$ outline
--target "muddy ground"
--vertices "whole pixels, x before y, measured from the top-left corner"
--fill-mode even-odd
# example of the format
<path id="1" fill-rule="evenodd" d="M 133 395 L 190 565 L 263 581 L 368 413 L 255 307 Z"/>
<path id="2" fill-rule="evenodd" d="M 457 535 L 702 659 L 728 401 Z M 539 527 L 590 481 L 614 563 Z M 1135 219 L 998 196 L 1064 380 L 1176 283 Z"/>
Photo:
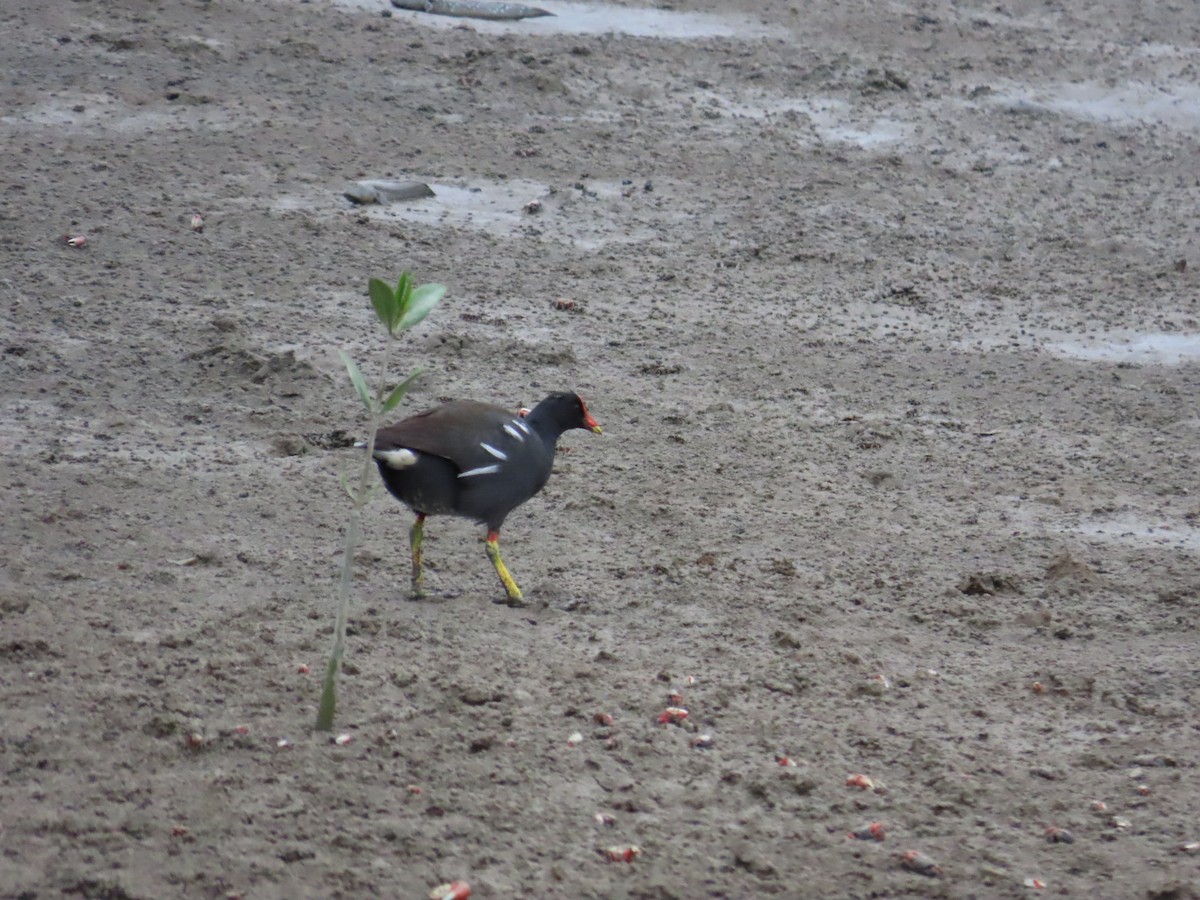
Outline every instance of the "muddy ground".
<path id="1" fill-rule="evenodd" d="M 2 194 L 0 201 L 0 535 L 0 896 L 25 898 L 424 897 L 439 883 L 467 879 L 477 898 L 1019 897 L 1184 898 L 1200 893 L 1197 691 L 1200 419 L 1197 320 L 1200 8 L 1193 3 L 694 0 L 652 9 L 551 4 L 558 18 L 495 24 L 385 11 L 386 3 L 10 1 L 0 11 Z M 507 608 L 473 523 L 433 519 L 426 531 L 431 601 L 408 600 L 407 511 L 385 496 L 370 504 L 359 558 L 336 742 L 312 730 L 349 504 L 339 485 L 364 423 L 335 351 L 377 373 L 383 345 L 366 300 L 366 280 L 402 272 L 449 287 L 441 307 L 403 342 L 396 373 L 428 367 L 406 410 L 464 396 L 520 406 L 560 388 L 581 391 L 606 434 L 569 433 L 547 490 L 509 518 L 502 546 L 530 606 Z M 425 180 L 439 196 L 383 208 L 353 208 L 340 192 L 354 178 Z M 690 715 L 678 725 L 657 722 L 675 691 Z M 906 850 L 928 854 L 942 874 L 904 869 Z M 607 862 L 601 850 L 637 845 L 634 862 Z M 885 841 L 846 837 L 877 821 Z"/>

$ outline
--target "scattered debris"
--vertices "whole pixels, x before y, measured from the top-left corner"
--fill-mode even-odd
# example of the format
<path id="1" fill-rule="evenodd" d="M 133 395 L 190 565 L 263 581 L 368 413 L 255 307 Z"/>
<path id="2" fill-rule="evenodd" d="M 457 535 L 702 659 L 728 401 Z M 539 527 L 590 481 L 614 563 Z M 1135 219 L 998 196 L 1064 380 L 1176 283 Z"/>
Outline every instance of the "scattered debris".
<path id="1" fill-rule="evenodd" d="M 275 745 L 279 748 L 286 748 L 290 746 L 290 741 L 285 738 L 279 738 Z"/>
<path id="2" fill-rule="evenodd" d="M 582 733 L 578 732 L 574 732 L 568 737 L 566 742 L 568 747 L 574 747 L 579 745 L 584 740 Z"/>
<path id="3" fill-rule="evenodd" d="M 555 15 L 549 11 L 513 2 L 486 0 L 392 0 L 392 6 L 401 9 L 447 16 L 493 20 L 518 20 L 524 18 Z"/>
<path id="4" fill-rule="evenodd" d="M 1015 580 L 1005 575 L 997 573 L 973 573 L 963 577 L 958 586 L 959 591 L 968 595 L 1007 595 L 1020 594 L 1021 592 Z"/>
<path id="5" fill-rule="evenodd" d="M 685 720 L 689 714 L 687 709 L 679 707 L 668 707 L 658 718 L 659 724 L 678 724 Z"/>
<path id="6" fill-rule="evenodd" d="M 1129 829 L 1132 825 L 1131 820 L 1124 816 L 1116 815 L 1111 820 L 1111 824 L 1116 828 L 1122 830 Z"/>
<path id="7" fill-rule="evenodd" d="M 297 674 L 307 674 L 311 671 L 307 664 L 300 664 L 297 668 Z"/>
<path id="8" fill-rule="evenodd" d="M 876 786 L 875 781 L 869 777 L 863 774 L 851 774 L 846 780 L 845 785 L 849 787 L 854 787 L 865 790 L 873 790 Z"/>
<path id="9" fill-rule="evenodd" d="M 1045 888 L 1045 883 L 1038 879 L 1030 877 L 1024 878 L 1024 886 L 1037 890 L 1041 890 Z"/>
<path id="10" fill-rule="evenodd" d="M 610 827 L 614 826 L 616 822 L 615 817 L 609 814 L 601 812 L 596 812 L 593 817 L 594 821 L 599 825 L 606 827 Z"/>
<path id="11" fill-rule="evenodd" d="M 69 246 L 79 248 L 86 246 L 87 242 L 87 238 L 82 235 L 64 235 L 61 240 Z"/>
<path id="12" fill-rule="evenodd" d="M 632 845 L 624 847 L 614 846 L 601 851 L 602 855 L 610 862 L 623 862 L 630 863 L 642 854 L 641 848 Z"/>
<path id="13" fill-rule="evenodd" d="M 913 872 L 931 877 L 940 877 L 943 873 L 943 869 L 929 856 L 919 851 L 909 850 L 903 853 L 900 858 L 902 867 Z"/>
<path id="14" fill-rule="evenodd" d="M 872 822 L 867 825 L 848 833 L 850 839 L 881 841 L 885 840 L 885 831 L 881 822 Z"/>
<path id="15" fill-rule="evenodd" d="M 205 222 L 203 218 L 199 213 L 196 213 L 191 216 L 190 224 L 191 230 L 197 233 L 202 233 L 205 226 Z"/>
<path id="16" fill-rule="evenodd" d="M 707 750 L 713 748 L 714 740 L 712 735 L 706 733 L 697 736 L 692 739 L 690 744 L 693 749 L 700 750 Z"/>
<path id="17" fill-rule="evenodd" d="M 593 716 L 593 720 L 596 724 L 604 726 L 612 726 L 614 723 L 614 717 L 610 714 L 606 712 L 596 712 Z"/>
<path id="18" fill-rule="evenodd" d="M 1074 836 L 1069 830 L 1054 826 L 1047 826 L 1044 831 L 1045 840 L 1050 843 L 1057 843 L 1070 844 L 1074 843 Z"/>
<path id="19" fill-rule="evenodd" d="M 528 214 L 539 214 L 542 210 L 542 205 L 541 201 L 535 198 L 530 200 L 522 206 L 522 211 Z"/>
<path id="20" fill-rule="evenodd" d="M 390 203 L 436 196 L 434 191 L 427 184 L 419 182 L 404 182 L 385 180 L 368 180 L 354 182 L 342 192 L 345 198 L 358 205 L 368 205 L 373 204 L 386 205 Z"/>
<path id="21" fill-rule="evenodd" d="M 469 884 L 465 881 L 460 880 L 440 885 L 431 890 L 429 894 L 430 900 L 466 900 L 471 894 L 471 889 Z"/>
<path id="22" fill-rule="evenodd" d="M 350 743 L 353 737 L 348 733 L 341 733 L 334 738 L 334 743 L 339 746 L 344 746 Z"/>

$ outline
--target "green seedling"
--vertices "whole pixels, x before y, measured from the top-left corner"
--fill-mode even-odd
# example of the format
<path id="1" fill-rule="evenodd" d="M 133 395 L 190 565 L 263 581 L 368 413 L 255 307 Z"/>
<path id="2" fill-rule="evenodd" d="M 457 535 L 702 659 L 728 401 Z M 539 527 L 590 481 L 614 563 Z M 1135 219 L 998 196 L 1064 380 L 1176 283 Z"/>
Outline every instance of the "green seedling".
<path id="1" fill-rule="evenodd" d="M 409 272 L 403 272 L 395 289 L 377 278 L 369 281 L 369 294 L 376 316 L 388 332 L 382 363 L 382 374 L 378 388 L 372 391 L 359 367 L 347 353 L 339 351 L 353 386 L 368 415 L 367 439 L 357 481 L 343 477 L 342 483 L 352 502 L 351 514 L 347 528 L 339 586 L 334 641 L 325 674 L 316 723 L 317 731 L 332 731 L 336 708 L 336 686 L 344 652 L 353 562 L 361 528 L 362 510 L 374 492 L 372 476 L 375 435 L 385 415 L 397 407 L 422 370 L 418 369 L 398 384 L 388 388 L 387 377 L 393 343 L 404 332 L 412 328 L 424 319 L 444 295 L 446 288 L 440 284 L 426 284 L 414 287 Z"/>

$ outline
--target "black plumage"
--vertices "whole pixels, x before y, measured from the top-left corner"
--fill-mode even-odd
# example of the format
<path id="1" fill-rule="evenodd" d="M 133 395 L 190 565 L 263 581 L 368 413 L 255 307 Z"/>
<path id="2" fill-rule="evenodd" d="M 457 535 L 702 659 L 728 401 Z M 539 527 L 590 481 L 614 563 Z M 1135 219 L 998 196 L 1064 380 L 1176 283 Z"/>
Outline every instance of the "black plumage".
<path id="1" fill-rule="evenodd" d="M 551 474 L 557 440 L 565 431 L 576 427 L 602 433 L 580 397 L 573 393 L 556 393 L 548 396 L 524 417 L 498 406 L 471 401 L 455 401 L 416 415 L 376 432 L 374 456 L 387 489 L 418 515 L 411 532 L 414 595 L 422 594 L 421 546 L 425 516 L 447 514 L 473 519 L 488 527 L 487 550 L 512 604 L 521 602 L 521 593 L 501 560 L 498 543 L 500 529 L 509 513 L 541 490 Z"/>

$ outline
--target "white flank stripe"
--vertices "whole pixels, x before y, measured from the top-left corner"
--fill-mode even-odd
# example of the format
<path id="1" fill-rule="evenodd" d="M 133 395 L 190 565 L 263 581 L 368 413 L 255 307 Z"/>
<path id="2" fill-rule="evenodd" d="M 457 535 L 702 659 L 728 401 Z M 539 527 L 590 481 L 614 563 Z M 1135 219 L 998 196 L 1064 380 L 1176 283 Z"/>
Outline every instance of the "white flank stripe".
<path id="1" fill-rule="evenodd" d="M 510 424 L 506 424 L 502 427 L 510 436 L 519 441 L 524 442 L 525 436 Z"/>
<path id="2" fill-rule="evenodd" d="M 498 472 L 500 468 L 499 463 L 481 467 L 459 473 L 457 477 L 462 478 L 491 474 Z"/>
<path id="3" fill-rule="evenodd" d="M 418 459 L 417 454 L 410 450 L 405 448 L 385 451 L 375 451 L 374 456 L 377 460 L 383 461 L 386 465 L 392 468 L 401 469 L 409 467 L 415 464 Z"/>
<path id="4" fill-rule="evenodd" d="M 518 419 L 512 421 L 517 427 L 527 435 L 531 433 L 529 426 L 523 421 Z"/>
<path id="5" fill-rule="evenodd" d="M 481 442 L 480 447 L 494 457 L 501 460 L 507 460 L 508 456 L 506 453 L 492 446 L 485 442 Z"/>

